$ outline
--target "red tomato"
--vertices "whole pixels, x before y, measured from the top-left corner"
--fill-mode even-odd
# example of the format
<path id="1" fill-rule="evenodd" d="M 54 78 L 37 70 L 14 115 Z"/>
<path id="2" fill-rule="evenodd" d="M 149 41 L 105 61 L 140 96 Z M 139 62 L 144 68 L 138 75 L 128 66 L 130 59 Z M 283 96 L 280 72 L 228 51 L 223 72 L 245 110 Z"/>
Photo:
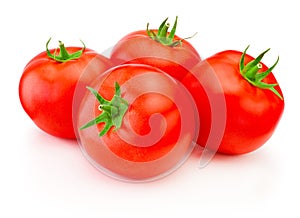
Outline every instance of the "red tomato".
<path id="1" fill-rule="evenodd" d="M 126 64 L 113 68 L 93 82 L 90 89 L 92 93 L 88 92 L 81 102 L 78 114 L 75 121 L 77 128 L 82 127 L 78 132 L 78 136 L 82 149 L 88 158 L 97 168 L 113 177 L 124 180 L 139 181 L 152 180 L 175 170 L 188 156 L 193 148 L 193 140 L 197 131 L 197 122 L 195 110 L 192 98 L 187 90 L 173 79 L 158 69 L 147 65 Z"/>
<path id="2" fill-rule="evenodd" d="M 193 46 L 186 40 L 175 35 L 177 23 L 177 18 L 171 32 L 167 32 L 170 24 L 166 23 L 167 19 L 162 23 L 159 29 L 151 30 L 145 30 L 136 31 L 129 34 L 122 38 L 113 48 L 111 54 L 111 59 L 115 64 L 132 63 L 138 63 L 150 65 L 158 68 L 162 70 L 180 81 L 191 68 L 201 60 L 200 56 Z"/>
<path id="3" fill-rule="evenodd" d="M 284 102 L 282 92 L 274 76 L 271 72 L 276 65 L 279 58 L 273 66 L 269 68 L 260 61 L 268 49 L 255 59 L 245 53 L 248 47 L 244 53 L 237 51 L 230 50 L 221 52 L 214 55 L 201 62 L 192 69 L 192 74 L 187 75 L 182 81 L 193 95 L 197 105 L 200 118 L 200 126 L 198 144 L 207 148 L 214 147 L 218 152 L 228 154 L 241 154 L 250 152 L 262 146 L 272 135 L 281 117 L 284 107 Z"/>
<path id="4" fill-rule="evenodd" d="M 52 135 L 65 138 L 75 138 L 74 128 L 72 122 L 72 110 L 74 89 L 83 72 L 85 72 L 85 77 L 80 80 L 86 83 L 112 66 L 111 62 L 105 57 L 98 54 L 94 51 L 88 48 L 66 47 L 60 42 L 60 49 L 56 49 L 48 50 L 39 54 L 30 61 L 26 66 L 20 80 L 19 87 L 19 95 L 22 106 L 28 115 L 40 129 Z M 50 39 L 47 43 L 48 46 Z"/>

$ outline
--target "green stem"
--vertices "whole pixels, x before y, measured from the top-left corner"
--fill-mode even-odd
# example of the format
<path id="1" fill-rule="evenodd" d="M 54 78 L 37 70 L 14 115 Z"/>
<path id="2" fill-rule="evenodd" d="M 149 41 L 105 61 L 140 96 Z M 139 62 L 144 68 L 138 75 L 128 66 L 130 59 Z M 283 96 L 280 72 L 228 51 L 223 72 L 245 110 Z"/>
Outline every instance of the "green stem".
<path id="1" fill-rule="evenodd" d="M 279 60 L 279 56 L 277 59 L 275 63 L 269 69 L 264 72 L 260 72 L 260 71 L 262 67 L 261 61 L 263 57 L 270 49 L 268 49 L 263 52 L 256 58 L 245 65 L 244 63 L 245 59 L 246 52 L 249 47 L 248 45 L 247 47 L 244 51 L 241 57 L 239 65 L 240 69 L 240 72 L 244 79 L 245 79 L 251 84 L 256 87 L 264 89 L 268 89 L 274 93 L 276 95 L 282 100 L 283 100 L 283 98 L 280 94 L 274 87 L 278 85 L 279 84 L 268 84 L 262 81 L 262 80 L 268 76 L 275 67 Z"/>
<path id="2" fill-rule="evenodd" d="M 252 80 L 255 79 L 255 76 L 262 67 L 262 64 L 259 63 L 255 65 L 254 66 L 249 68 L 250 69 L 245 70 L 244 68 L 244 72 L 241 73 L 245 73 L 245 77 L 246 77 Z"/>
<path id="3" fill-rule="evenodd" d="M 123 120 L 125 114 L 128 108 L 128 102 L 124 99 L 121 96 L 121 92 L 119 84 L 116 81 L 115 86 L 115 94 L 111 101 L 109 101 L 105 99 L 94 89 L 90 87 L 87 87 L 94 96 L 95 96 L 99 103 L 99 107 L 98 108 L 101 113 L 99 116 L 83 125 L 80 129 L 81 130 L 100 123 L 105 123 L 105 125 L 101 132 L 100 131 L 99 136 L 104 136 L 111 128 L 111 127 L 115 126 L 115 130 L 119 129 L 121 127 Z"/>
<path id="4" fill-rule="evenodd" d="M 163 25 L 161 29 L 158 33 L 158 37 L 161 38 L 166 38 L 167 37 L 168 29 L 170 26 L 170 25 L 171 24 L 167 23 Z"/>
<path id="5" fill-rule="evenodd" d="M 85 49 L 86 48 L 84 43 L 80 40 L 83 45 L 83 48 L 80 50 L 70 54 L 67 50 L 63 43 L 60 40 L 59 43 L 59 54 L 56 54 L 56 49 L 52 55 L 48 48 L 49 43 L 51 40 L 51 38 L 47 41 L 46 46 L 46 52 L 49 58 L 50 58 L 58 62 L 66 62 L 72 60 L 79 59 L 83 53 Z"/>

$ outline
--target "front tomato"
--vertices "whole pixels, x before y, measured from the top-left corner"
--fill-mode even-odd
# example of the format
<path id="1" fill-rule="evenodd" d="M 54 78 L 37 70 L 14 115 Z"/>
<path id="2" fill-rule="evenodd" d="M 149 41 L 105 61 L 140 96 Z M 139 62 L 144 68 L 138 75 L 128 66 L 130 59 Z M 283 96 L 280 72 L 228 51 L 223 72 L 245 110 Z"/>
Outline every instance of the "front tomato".
<path id="1" fill-rule="evenodd" d="M 183 82 L 193 95 L 196 102 L 201 122 L 198 141 L 198 144 L 216 151 L 227 154 L 241 154 L 250 152 L 255 150 L 264 144 L 272 135 L 281 117 L 284 107 L 284 101 L 282 93 L 272 72 L 278 61 L 273 66 L 269 68 L 260 61 L 268 50 L 259 55 L 256 59 L 246 54 L 247 48 L 244 53 L 237 51 L 229 50 L 218 53 L 206 59 L 195 66 L 192 70 L 192 74 L 187 75 L 183 80 Z"/>
<path id="2" fill-rule="evenodd" d="M 60 137 L 74 139 L 75 135 L 72 120 L 72 116 L 73 96 L 75 88 L 79 79 L 84 83 L 87 83 L 98 75 L 112 66 L 108 58 L 98 54 L 94 51 L 86 48 L 66 47 L 60 41 L 60 49 L 54 49 L 48 50 L 39 54 L 30 61 L 26 66 L 21 77 L 19 85 L 19 95 L 21 103 L 25 111 L 38 127 L 49 134 Z M 81 78 L 83 72 L 85 76 Z"/>
<path id="3" fill-rule="evenodd" d="M 191 96 L 186 89 L 170 77 L 158 69 L 145 65 L 127 64 L 113 68 L 96 79 L 88 89 L 92 92 L 87 92 L 85 96 L 81 101 L 78 114 L 74 114 L 74 121 L 82 150 L 89 160 L 99 169 L 103 172 L 118 179 L 129 181 L 147 181 L 156 179 L 177 169 L 193 150 L 193 140 L 197 132 L 197 116 Z M 79 88 L 79 94 L 83 90 Z"/>

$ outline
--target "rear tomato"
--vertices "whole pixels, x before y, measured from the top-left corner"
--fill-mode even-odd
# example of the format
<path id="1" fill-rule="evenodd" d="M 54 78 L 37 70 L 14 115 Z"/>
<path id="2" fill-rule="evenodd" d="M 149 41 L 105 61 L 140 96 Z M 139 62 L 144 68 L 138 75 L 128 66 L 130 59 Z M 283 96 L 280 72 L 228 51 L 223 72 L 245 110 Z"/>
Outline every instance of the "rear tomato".
<path id="1" fill-rule="evenodd" d="M 213 148 L 222 153 L 229 154 L 241 154 L 250 152 L 262 146 L 272 135 L 281 117 L 284 107 L 284 102 L 282 92 L 272 72 L 278 61 L 270 68 L 260 62 L 267 50 L 255 59 L 246 54 L 246 49 L 244 53 L 237 51 L 229 50 L 218 53 L 197 64 L 192 70 L 192 74 L 187 75 L 182 81 L 192 94 L 196 102 L 201 122 L 198 141 L 199 145 L 209 148 Z"/>
<path id="2" fill-rule="evenodd" d="M 126 64 L 111 69 L 106 74 L 99 77 L 91 84 L 90 91 L 94 94 L 88 93 L 82 100 L 75 122 L 77 127 L 82 127 L 78 132 L 78 136 L 82 149 L 88 158 L 97 168 L 113 177 L 124 180 L 137 181 L 151 180 L 167 174 L 175 170 L 188 156 L 193 148 L 193 140 L 197 131 L 197 120 L 191 97 L 184 87 L 158 69 L 147 65 Z"/>
<path id="3" fill-rule="evenodd" d="M 167 19 L 161 24 L 159 29 L 149 30 L 147 25 L 147 30 L 143 30 L 132 32 L 121 39 L 113 48 L 111 54 L 111 59 L 114 64 L 133 63 L 138 63 L 150 65 L 158 68 L 180 81 L 189 71 L 194 65 L 198 63 L 201 59 L 195 48 L 186 40 L 175 35 L 177 23 L 177 16 L 175 23 L 171 31 L 168 33 L 169 24 L 167 23 Z"/>
<path id="4" fill-rule="evenodd" d="M 73 96 L 75 88 L 79 79 L 84 83 L 87 83 L 98 75 L 112 66 L 108 58 L 98 54 L 94 51 L 88 48 L 68 47 L 66 49 L 60 41 L 60 49 L 54 49 L 48 50 L 39 54 L 30 61 L 26 66 L 21 77 L 19 85 L 19 95 L 21 103 L 25 111 L 38 127 L 44 131 L 52 135 L 65 138 L 75 138 L 74 128 L 72 122 L 72 116 Z M 80 76 L 85 73 L 83 78 Z"/>

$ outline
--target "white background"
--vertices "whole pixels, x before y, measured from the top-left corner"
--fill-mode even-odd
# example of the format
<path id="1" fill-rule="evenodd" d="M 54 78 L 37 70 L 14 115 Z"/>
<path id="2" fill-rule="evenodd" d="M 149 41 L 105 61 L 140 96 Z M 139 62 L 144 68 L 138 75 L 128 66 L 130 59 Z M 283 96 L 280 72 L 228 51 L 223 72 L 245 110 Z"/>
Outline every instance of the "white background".
<path id="1" fill-rule="evenodd" d="M 139 0 L 105 1 L 78 0 L 68 1 L 21 1 L 11 0 L 0 2 L 0 28 L 0 62 L 1 66 L 0 93 L 1 148 L 0 157 L 0 217 L 27 217 L 36 218 L 61 217 L 66 218 L 87 217 L 91 218 L 102 217 L 199 217 L 271 217 L 276 215 L 287 217 L 296 217 L 300 215 L 299 208 L 300 181 L 299 172 L 300 160 L 299 127 L 299 53 L 300 47 L 299 22 L 300 18 L 297 1 L 290 0 L 278 1 L 255 0 L 249 1 L 218 0 L 192 1 L 143 1 Z M 273 72 L 277 78 L 284 93 L 286 107 L 281 121 L 272 138 L 260 149 L 247 155 L 237 156 L 218 155 L 203 169 L 197 168 L 199 154 L 194 154 L 178 171 L 162 180 L 143 184 L 133 184 L 116 181 L 103 175 L 90 165 L 83 156 L 76 142 L 56 138 L 46 134 L 38 129 L 24 112 L 18 99 L 18 84 L 24 67 L 31 58 L 44 50 L 46 41 L 53 36 L 51 47 L 57 47 L 57 40 L 62 40 L 67 46 L 72 45 L 80 46 L 79 38 L 83 40 L 88 47 L 100 52 L 110 47 L 126 34 L 139 29 L 144 29 L 149 21 L 151 28 L 156 28 L 166 16 L 172 24 L 176 15 L 179 15 L 177 35 L 185 37 L 198 33 L 193 39 L 189 40 L 204 58 L 226 49 L 243 50 L 250 43 L 248 53 L 255 57 L 266 48 L 271 48 L 263 62 L 270 67 L 279 55 L 281 60 Z"/>

